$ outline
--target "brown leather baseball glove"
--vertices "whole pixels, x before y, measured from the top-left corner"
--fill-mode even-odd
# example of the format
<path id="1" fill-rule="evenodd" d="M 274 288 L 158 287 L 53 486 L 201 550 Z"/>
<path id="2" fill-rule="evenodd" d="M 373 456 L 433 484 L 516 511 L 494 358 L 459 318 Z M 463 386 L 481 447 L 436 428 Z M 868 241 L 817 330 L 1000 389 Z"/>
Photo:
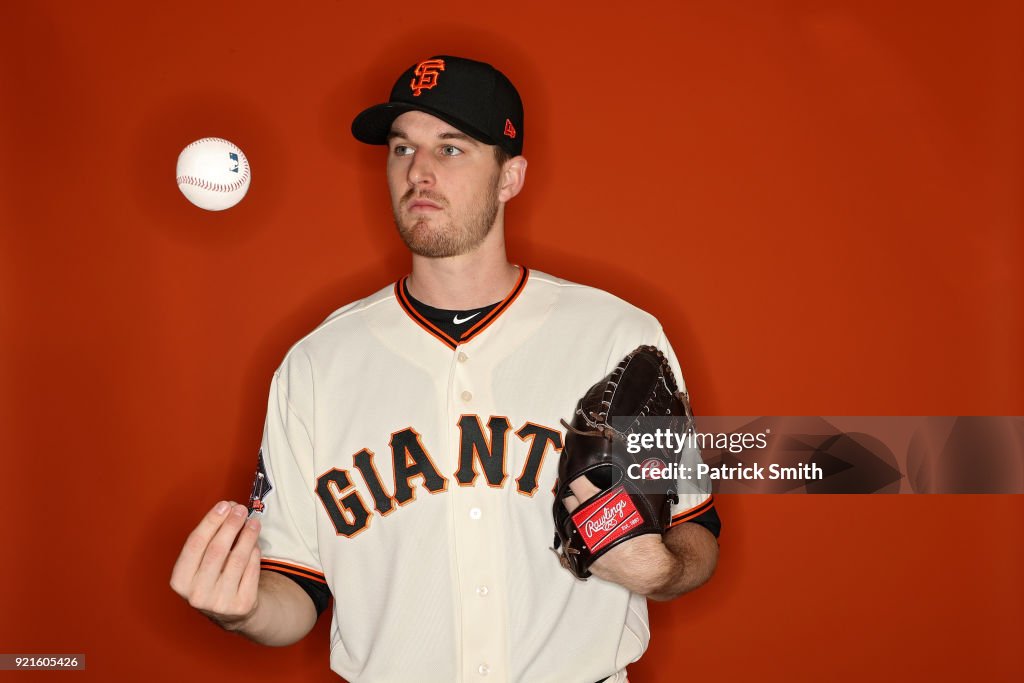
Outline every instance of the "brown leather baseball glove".
<path id="1" fill-rule="evenodd" d="M 693 418 L 686 393 L 678 392 L 676 380 L 665 356 L 654 346 L 642 346 L 627 355 L 609 375 L 592 386 L 578 402 L 571 424 L 561 421 L 567 432 L 560 460 L 553 513 L 556 533 L 554 549 L 564 567 L 581 579 L 589 577 L 591 564 L 613 547 L 644 534 L 663 534 L 669 524 L 671 503 L 678 501 L 675 478 L 657 480 L 636 478 L 636 473 L 654 467 L 661 469 L 678 460 L 670 449 L 645 448 L 634 454 L 628 453 L 627 442 L 631 434 L 638 434 L 655 424 L 685 433 L 693 428 Z M 585 475 L 600 491 L 570 513 L 564 503 L 573 496 L 570 483 Z"/>

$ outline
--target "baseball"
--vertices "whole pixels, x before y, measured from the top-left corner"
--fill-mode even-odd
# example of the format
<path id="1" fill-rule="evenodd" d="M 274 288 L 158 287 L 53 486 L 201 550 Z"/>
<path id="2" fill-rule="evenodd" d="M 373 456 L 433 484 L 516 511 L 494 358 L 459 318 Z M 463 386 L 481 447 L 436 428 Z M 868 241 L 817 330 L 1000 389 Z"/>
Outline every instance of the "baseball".
<path id="1" fill-rule="evenodd" d="M 200 139 L 186 146 L 178 157 L 176 171 L 177 186 L 191 203 L 203 209 L 214 211 L 225 210 L 237 204 L 245 195 L 250 185 L 251 173 L 249 162 L 240 148 L 225 139 L 211 137 Z"/>

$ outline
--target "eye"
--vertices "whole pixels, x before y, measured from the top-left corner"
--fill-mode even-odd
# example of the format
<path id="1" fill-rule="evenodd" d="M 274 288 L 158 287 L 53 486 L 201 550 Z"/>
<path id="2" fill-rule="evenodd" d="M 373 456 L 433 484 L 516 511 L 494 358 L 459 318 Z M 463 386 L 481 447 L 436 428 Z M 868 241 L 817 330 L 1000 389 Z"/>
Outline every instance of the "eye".
<path id="1" fill-rule="evenodd" d="M 412 153 L 412 148 L 408 146 L 399 144 L 394 146 L 392 153 L 396 156 L 404 156 Z"/>
<path id="2" fill-rule="evenodd" d="M 445 156 L 457 156 L 462 154 L 462 150 L 452 145 L 446 145 L 441 148 L 441 153 Z"/>

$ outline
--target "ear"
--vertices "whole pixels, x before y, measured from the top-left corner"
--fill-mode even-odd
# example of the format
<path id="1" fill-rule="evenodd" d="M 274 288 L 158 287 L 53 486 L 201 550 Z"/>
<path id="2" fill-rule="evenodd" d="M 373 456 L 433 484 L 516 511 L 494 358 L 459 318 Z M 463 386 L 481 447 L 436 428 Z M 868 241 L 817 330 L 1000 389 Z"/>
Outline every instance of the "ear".
<path id="1" fill-rule="evenodd" d="M 527 165 L 527 160 L 521 156 L 516 156 L 505 162 L 500 173 L 498 198 L 502 203 L 509 201 L 520 192 L 524 184 Z"/>

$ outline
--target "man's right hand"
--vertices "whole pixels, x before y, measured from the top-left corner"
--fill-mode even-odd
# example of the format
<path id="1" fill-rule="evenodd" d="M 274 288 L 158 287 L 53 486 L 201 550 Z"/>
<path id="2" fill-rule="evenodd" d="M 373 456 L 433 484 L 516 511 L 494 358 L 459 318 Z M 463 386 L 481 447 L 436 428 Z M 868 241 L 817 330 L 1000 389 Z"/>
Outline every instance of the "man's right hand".
<path id="1" fill-rule="evenodd" d="M 260 574 L 260 552 L 257 543 L 260 527 L 259 519 L 247 520 L 247 507 L 231 502 L 221 501 L 208 513 L 188 537 L 173 569 L 170 584 L 172 588 L 193 607 L 227 630 L 243 629 L 256 612 L 258 605 Z"/>

